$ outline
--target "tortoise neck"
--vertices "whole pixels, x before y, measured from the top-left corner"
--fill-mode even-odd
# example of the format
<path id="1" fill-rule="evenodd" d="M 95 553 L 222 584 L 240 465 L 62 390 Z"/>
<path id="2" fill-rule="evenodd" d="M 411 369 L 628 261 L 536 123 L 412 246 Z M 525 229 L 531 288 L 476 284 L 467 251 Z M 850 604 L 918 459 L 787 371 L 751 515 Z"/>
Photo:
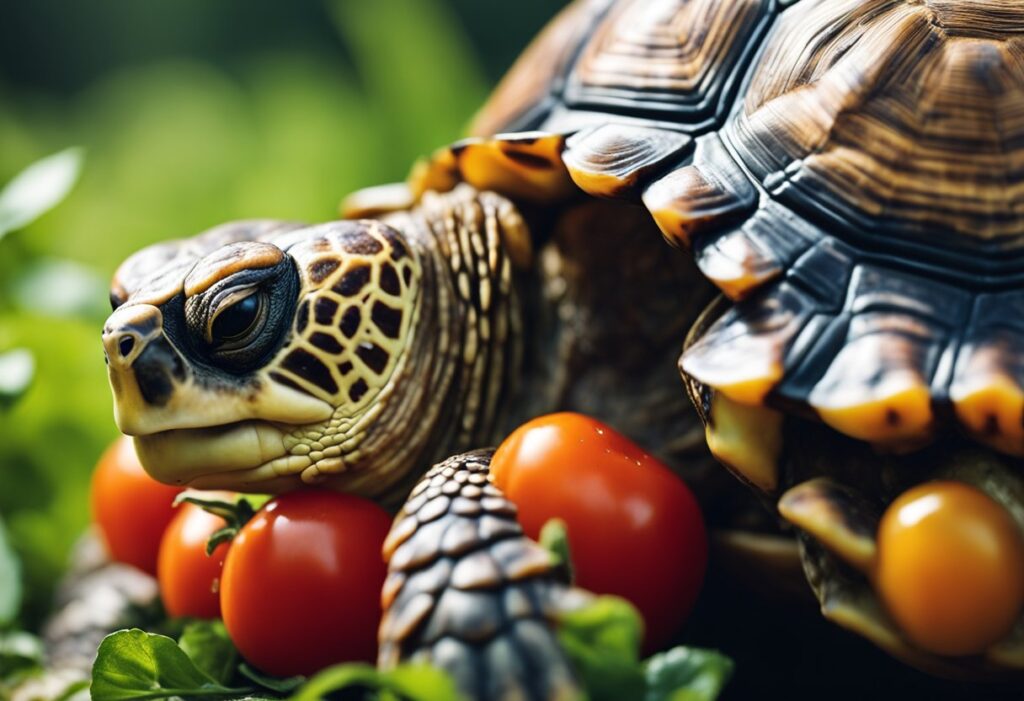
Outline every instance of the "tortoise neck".
<path id="1" fill-rule="evenodd" d="M 393 396 L 385 403 L 360 449 L 374 461 L 369 467 L 388 491 L 380 496 L 385 503 L 397 505 L 418 477 L 436 461 L 466 450 L 484 447 L 494 443 L 519 372 L 522 356 L 522 321 L 513 278 L 513 268 L 529 251 L 528 231 L 510 202 L 492 194 L 461 188 L 443 195 L 428 193 L 416 209 L 390 216 L 386 222 L 401 232 L 420 263 L 421 277 L 408 355 Z"/>

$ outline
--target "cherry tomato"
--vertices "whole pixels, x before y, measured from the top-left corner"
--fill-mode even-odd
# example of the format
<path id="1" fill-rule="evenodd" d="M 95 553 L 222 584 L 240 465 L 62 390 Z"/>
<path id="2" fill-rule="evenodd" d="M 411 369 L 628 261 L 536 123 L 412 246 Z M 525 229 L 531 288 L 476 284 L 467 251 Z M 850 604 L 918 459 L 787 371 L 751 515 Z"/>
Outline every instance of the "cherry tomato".
<path id="1" fill-rule="evenodd" d="M 184 503 L 164 533 L 160 546 L 157 572 L 161 597 L 168 614 L 175 617 L 185 616 L 212 619 L 220 617 L 220 578 L 229 543 L 222 543 L 208 556 L 205 548 L 211 535 L 226 525 L 225 519 L 207 512 L 197 505 Z M 204 498 L 223 499 L 233 498 L 228 494 L 203 494 Z"/>
<path id="2" fill-rule="evenodd" d="M 156 576 L 158 551 L 163 533 L 175 515 L 173 500 L 182 489 L 159 483 L 147 474 L 139 461 L 131 438 L 122 436 L 109 447 L 101 457 L 93 473 L 91 485 L 91 502 L 93 518 L 98 527 L 112 560 L 132 565 L 152 575 Z"/>
<path id="3" fill-rule="evenodd" d="M 703 520 L 697 501 L 681 479 L 621 434 L 594 419 L 574 413 L 560 413 L 538 418 L 518 428 L 500 445 L 491 463 L 492 479 L 518 507 L 520 522 L 528 536 L 536 538 L 546 521 L 557 516 L 566 523 L 577 584 L 596 593 L 618 595 L 630 601 L 645 618 L 645 648 L 650 651 L 669 642 L 694 605 L 706 570 L 707 542 Z"/>
<path id="4" fill-rule="evenodd" d="M 299 491 L 280 495 L 266 504 L 237 534 L 228 552 L 221 580 L 221 605 L 224 622 L 234 643 L 249 662 L 264 671 L 278 676 L 308 675 L 334 663 L 350 661 L 374 662 L 377 648 L 376 635 L 382 613 L 380 595 L 387 570 L 380 551 L 393 519 L 382 509 L 366 499 L 329 491 Z"/>
<path id="5" fill-rule="evenodd" d="M 1003 507 L 976 488 L 957 482 L 927 482 L 904 493 L 889 506 L 879 526 L 876 584 L 889 612 L 907 636 L 921 648 L 943 655 L 964 655 L 980 653 L 1008 633 L 1024 608 L 1024 538 L 1019 527 Z"/>

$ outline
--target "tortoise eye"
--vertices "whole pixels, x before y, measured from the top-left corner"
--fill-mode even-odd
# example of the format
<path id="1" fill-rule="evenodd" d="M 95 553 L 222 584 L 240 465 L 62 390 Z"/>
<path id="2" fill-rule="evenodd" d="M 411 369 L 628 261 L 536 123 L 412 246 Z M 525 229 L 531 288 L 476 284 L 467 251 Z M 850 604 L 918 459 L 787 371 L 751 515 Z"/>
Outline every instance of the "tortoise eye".
<path id="1" fill-rule="evenodd" d="M 242 347 L 259 331 L 265 318 L 265 295 L 257 289 L 250 289 L 230 296 L 224 303 L 220 304 L 208 327 L 208 342 L 217 350 L 227 350 Z"/>
<path id="2" fill-rule="evenodd" d="M 251 294 L 230 305 L 218 313 L 211 324 L 211 341 L 215 344 L 219 345 L 244 338 L 253 328 L 259 320 L 262 306 L 262 296 L 258 294 Z"/>

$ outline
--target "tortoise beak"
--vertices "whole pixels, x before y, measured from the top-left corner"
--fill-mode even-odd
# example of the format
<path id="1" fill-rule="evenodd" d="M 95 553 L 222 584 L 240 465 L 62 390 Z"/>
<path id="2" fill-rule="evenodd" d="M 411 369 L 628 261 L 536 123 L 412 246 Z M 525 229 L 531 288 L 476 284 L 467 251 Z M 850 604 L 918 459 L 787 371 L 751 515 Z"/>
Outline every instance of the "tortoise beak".
<path id="1" fill-rule="evenodd" d="M 115 412 L 119 426 L 124 433 L 136 433 L 137 427 L 131 426 L 130 416 L 139 416 L 146 406 L 152 409 L 165 407 L 171 399 L 176 385 L 185 382 L 187 373 L 184 361 L 163 335 L 162 312 L 155 306 L 141 304 L 118 308 L 111 316 L 103 329 L 103 342 L 109 377 L 115 400 Z"/>

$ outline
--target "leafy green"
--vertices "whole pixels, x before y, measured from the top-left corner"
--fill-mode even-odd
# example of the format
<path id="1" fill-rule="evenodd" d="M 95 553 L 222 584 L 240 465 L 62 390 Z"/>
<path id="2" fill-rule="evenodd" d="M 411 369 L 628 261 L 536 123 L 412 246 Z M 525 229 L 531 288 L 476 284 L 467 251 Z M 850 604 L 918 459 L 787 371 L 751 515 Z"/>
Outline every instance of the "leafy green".
<path id="1" fill-rule="evenodd" d="M 245 688 L 231 688 L 220 684 L 199 668 L 173 639 L 132 628 L 108 635 L 101 644 L 92 671 L 91 693 L 93 701 L 141 701 L 147 699 L 162 699 L 176 696 L 205 697 L 241 696 L 253 690 Z"/>
<path id="2" fill-rule="evenodd" d="M 593 701 L 642 698 L 645 686 L 643 671 L 639 663 L 638 650 L 642 635 L 642 620 L 636 610 L 625 600 L 610 596 L 600 596 L 586 607 L 563 614 L 559 620 L 558 638 Z"/>
<path id="3" fill-rule="evenodd" d="M 35 635 L 21 631 L 12 631 L 0 634 L 0 680 L 8 678 L 16 673 L 40 667 L 43 660 L 43 644 Z"/>
<path id="4" fill-rule="evenodd" d="M 0 408 L 10 405 L 26 392 L 31 384 L 35 371 L 35 361 L 31 352 L 27 349 L 19 348 L 0 354 Z"/>
<path id="5" fill-rule="evenodd" d="M 563 520 L 556 518 L 551 518 L 544 524 L 539 535 L 539 544 L 550 552 L 555 562 L 556 571 L 560 574 L 566 583 L 571 583 L 574 578 L 574 571 L 571 556 L 571 549 L 569 543 L 566 524 Z"/>
<path id="6" fill-rule="evenodd" d="M 0 629 L 10 624 L 18 617 L 22 595 L 21 568 L 20 560 L 12 549 L 8 541 L 7 533 L 2 520 L 0 520 Z"/>
<path id="7" fill-rule="evenodd" d="M 0 239 L 11 231 L 24 227 L 58 204 L 72 188 L 81 169 L 82 151 L 78 148 L 69 148 L 35 162 L 18 174 L 0 193 Z"/>
<path id="8" fill-rule="evenodd" d="M 186 626 L 178 641 L 178 645 L 188 656 L 198 669 L 220 684 L 229 684 L 235 675 L 238 664 L 239 656 L 237 651 L 221 621 L 194 621 Z"/>
<path id="9" fill-rule="evenodd" d="M 303 676 L 295 676 L 283 678 L 266 675 L 256 670 L 246 663 L 243 663 L 238 666 L 238 672 L 244 677 L 264 688 L 279 694 L 289 694 L 299 688 L 307 679 Z"/>
<path id="10" fill-rule="evenodd" d="M 328 694 L 346 690 L 363 688 L 368 691 L 377 691 L 380 699 L 390 701 L 396 699 L 404 701 L 458 701 L 460 697 L 451 678 L 441 670 L 423 665 L 404 665 L 384 672 L 365 664 L 345 664 L 329 668 L 316 675 L 297 693 L 291 697 L 291 701 L 320 701 Z"/>
<path id="11" fill-rule="evenodd" d="M 646 701 L 714 701 L 731 676 L 733 664 L 730 659 L 715 651 L 684 647 L 676 647 L 641 662 L 638 653 L 642 636 L 642 619 L 633 606 L 618 597 L 602 596 L 580 609 L 563 614 L 559 620 L 559 640 L 578 674 L 590 701 L 613 701 L 621 699 L 642 699 Z"/>
<path id="12" fill-rule="evenodd" d="M 734 664 L 731 659 L 716 651 L 696 648 L 677 647 L 651 657 L 644 663 L 647 689 L 644 701 L 712 701 L 716 699 L 732 675 Z"/>
<path id="13" fill-rule="evenodd" d="M 93 268 L 65 258 L 45 258 L 39 260 L 16 279 L 13 289 L 13 297 L 19 308 L 58 317 L 103 318 L 109 311 L 107 281 Z"/>

